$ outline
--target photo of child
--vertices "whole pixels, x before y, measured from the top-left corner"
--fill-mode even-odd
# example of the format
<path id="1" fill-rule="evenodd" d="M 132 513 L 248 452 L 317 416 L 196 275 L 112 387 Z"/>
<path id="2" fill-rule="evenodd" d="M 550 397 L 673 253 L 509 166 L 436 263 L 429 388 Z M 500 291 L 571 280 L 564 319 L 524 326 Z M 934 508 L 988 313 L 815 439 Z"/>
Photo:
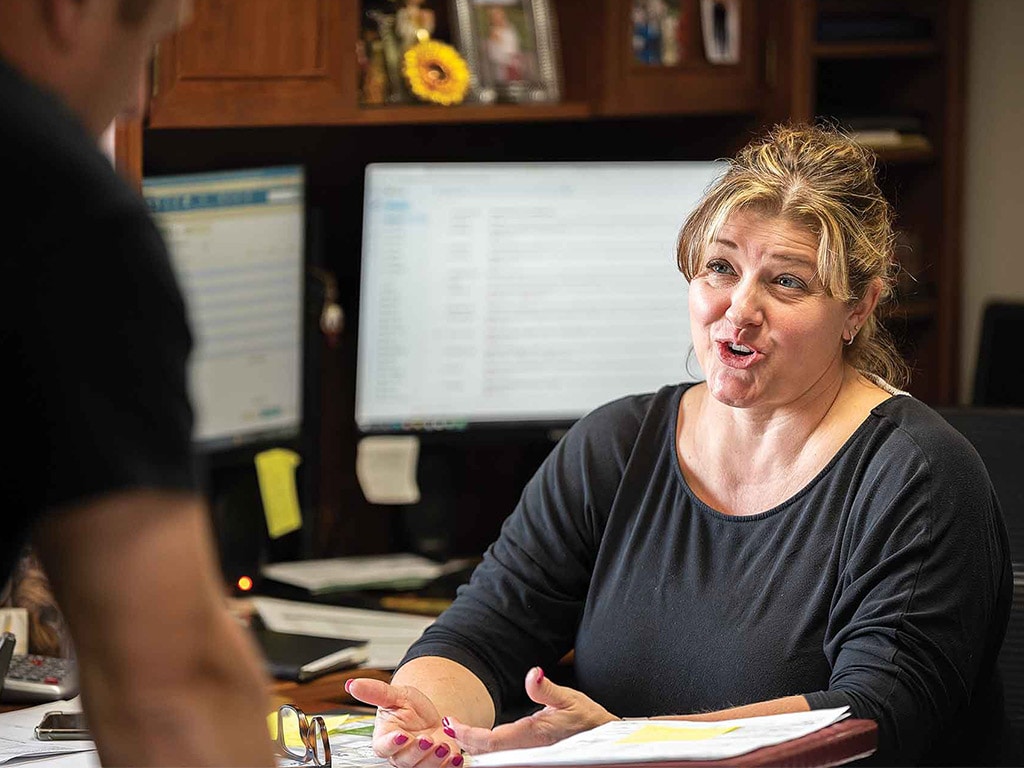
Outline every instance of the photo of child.
<path id="1" fill-rule="evenodd" d="M 498 86 L 519 81 L 528 81 L 536 78 L 537 68 L 536 51 L 526 12 L 522 0 L 486 0 L 474 4 L 479 40 L 484 80 Z"/>

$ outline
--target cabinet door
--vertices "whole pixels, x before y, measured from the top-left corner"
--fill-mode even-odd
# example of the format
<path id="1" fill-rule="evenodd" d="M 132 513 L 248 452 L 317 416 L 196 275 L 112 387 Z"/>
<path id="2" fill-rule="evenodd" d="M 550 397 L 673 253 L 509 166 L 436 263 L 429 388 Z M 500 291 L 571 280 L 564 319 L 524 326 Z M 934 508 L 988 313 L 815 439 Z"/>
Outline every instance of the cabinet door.
<path id="1" fill-rule="evenodd" d="M 342 121 L 354 112 L 356 100 L 356 79 L 352 47 L 342 45 L 345 40 L 355 40 L 356 4 L 331 0 L 196 0 L 192 23 L 160 47 L 155 60 L 149 123 L 151 127 L 199 127 L 319 124 Z"/>
<path id="2" fill-rule="evenodd" d="M 605 36 L 606 81 L 601 106 L 601 112 L 611 115 L 634 114 L 683 114 L 753 112 L 760 108 L 763 95 L 763 44 L 759 37 L 758 3 L 754 0 L 606 0 L 608 23 Z"/>

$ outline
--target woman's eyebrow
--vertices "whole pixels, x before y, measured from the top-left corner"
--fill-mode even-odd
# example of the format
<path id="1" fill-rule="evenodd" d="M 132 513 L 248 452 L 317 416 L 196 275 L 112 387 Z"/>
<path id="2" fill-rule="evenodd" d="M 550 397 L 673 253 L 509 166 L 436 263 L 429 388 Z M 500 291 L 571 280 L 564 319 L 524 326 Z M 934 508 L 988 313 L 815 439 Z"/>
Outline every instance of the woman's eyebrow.
<path id="1" fill-rule="evenodd" d="M 769 255 L 772 260 L 809 267 L 813 269 L 816 268 L 816 260 L 809 257 L 786 253 L 776 253 Z"/>

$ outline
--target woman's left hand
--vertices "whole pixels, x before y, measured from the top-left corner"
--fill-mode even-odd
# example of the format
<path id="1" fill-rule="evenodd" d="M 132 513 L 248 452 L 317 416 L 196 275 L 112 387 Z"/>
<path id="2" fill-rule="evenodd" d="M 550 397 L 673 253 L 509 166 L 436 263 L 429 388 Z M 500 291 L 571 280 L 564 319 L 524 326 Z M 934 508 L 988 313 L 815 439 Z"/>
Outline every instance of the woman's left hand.
<path id="1" fill-rule="evenodd" d="M 553 683 L 545 677 L 542 669 L 534 667 L 526 674 L 525 689 L 531 700 L 544 706 L 541 710 L 511 723 L 501 725 L 491 729 L 466 725 L 449 716 L 444 719 L 445 734 L 456 740 L 465 753 L 479 753 L 552 744 L 572 735 L 618 719 L 601 706 L 579 691 Z"/>

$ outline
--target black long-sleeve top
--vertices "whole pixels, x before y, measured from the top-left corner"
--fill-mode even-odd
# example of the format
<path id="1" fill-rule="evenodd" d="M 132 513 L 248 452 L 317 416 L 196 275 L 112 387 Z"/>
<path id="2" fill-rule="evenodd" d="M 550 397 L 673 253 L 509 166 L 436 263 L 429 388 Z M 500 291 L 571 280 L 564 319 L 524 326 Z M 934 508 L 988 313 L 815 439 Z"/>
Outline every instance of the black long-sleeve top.
<path id="1" fill-rule="evenodd" d="M 709 711 L 802 693 L 812 708 L 849 705 L 854 716 L 875 719 L 879 725 L 878 763 L 991 764 L 1003 716 L 994 667 L 1005 629 L 1012 589 L 1007 540 L 992 485 L 976 451 L 938 415 L 910 396 L 894 396 L 878 406 L 806 488 L 774 508 L 752 516 L 726 516 L 707 506 L 689 490 L 674 451 L 676 416 L 685 384 L 651 394 L 625 398 L 596 410 L 573 427 L 540 468 L 476 572 L 452 605 L 411 649 L 407 658 L 430 655 L 452 658 L 475 672 L 493 695 L 501 720 L 510 717 L 522 701 L 524 673 L 533 665 L 551 666 L 574 648 L 576 687 L 618 716 L 646 716 Z"/>

